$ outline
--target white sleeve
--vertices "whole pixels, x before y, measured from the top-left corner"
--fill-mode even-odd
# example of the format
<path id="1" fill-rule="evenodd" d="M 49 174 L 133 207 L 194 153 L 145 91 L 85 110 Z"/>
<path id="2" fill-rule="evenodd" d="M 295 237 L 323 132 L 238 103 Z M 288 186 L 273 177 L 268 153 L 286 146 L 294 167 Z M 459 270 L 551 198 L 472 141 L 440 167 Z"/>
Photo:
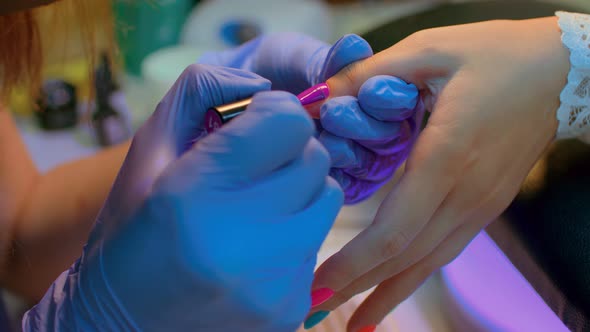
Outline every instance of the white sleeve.
<path id="1" fill-rule="evenodd" d="M 572 138 L 576 137 L 590 144 L 590 15 L 575 13 L 561 12 L 557 12 L 559 26 L 562 32 L 562 43 L 570 50 L 570 59 L 571 67 L 568 77 L 568 81 L 560 96 L 561 105 L 557 112 L 557 117 L 559 124 L 557 138 Z"/>

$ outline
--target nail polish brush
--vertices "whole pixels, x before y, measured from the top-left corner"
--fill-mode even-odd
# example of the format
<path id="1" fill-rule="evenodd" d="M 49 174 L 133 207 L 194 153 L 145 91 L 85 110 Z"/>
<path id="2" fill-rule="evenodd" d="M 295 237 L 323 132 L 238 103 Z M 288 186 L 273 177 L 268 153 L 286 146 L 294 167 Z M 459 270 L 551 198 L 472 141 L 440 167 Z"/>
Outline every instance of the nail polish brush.
<path id="1" fill-rule="evenodd" d="M 245 111 L 248 105 L 252 102 L 252 98 L 246 99 L 223 105 L 210 108 L 205 115 L 205 127 L 208 134 L 213 132 L 231 120 Z M 325 83 L 321 83 L 310 88 L 297 95 L 297 97 L 302 104 L 313 118 L 319 118 L 319 113 L 322 102 L 329 97 L 330 91 L 328 85 Z"/>

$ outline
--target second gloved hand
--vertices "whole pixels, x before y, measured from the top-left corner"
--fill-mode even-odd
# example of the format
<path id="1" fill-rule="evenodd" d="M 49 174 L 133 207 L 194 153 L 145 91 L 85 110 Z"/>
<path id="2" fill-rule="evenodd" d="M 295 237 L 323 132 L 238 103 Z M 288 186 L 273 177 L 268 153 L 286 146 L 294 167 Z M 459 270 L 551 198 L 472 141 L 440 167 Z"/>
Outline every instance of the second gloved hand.
<path id="1" fill-rule="evenodd" d="M 417 88 L 397 78 L 389 76 L 376 76 L 366 81 L 359 90 L 358 97 L 346 96 L 330 99 L 322 106 L 320 121 L 322 129 L 320 141 L 330 153 L 332 161 L 331 175 L 339 182 L 346 194 L 346 203 L 351 204 L 359 202 L 369 197 L 389 180 L 406 159 L 419 132 L 423 114 L 423 109 Z"/>
<path id="2" fill-rule="evenodd" d="M 232 69 L 194 65 L 186 71 L 160 104 L 152 117 L 137 133 L 123 167 L 80 259 L 54 283 L 41 302 L 25 315 L 23 331 L 250 331 L 255 332 L 295 331 L 311 307 L 311 288 L 316 255 L 342 203 L 342 193 L 335 181 L 328 177 L 329 155 L 313 135 L 313 123 L 295 97 L 285 92 L 263 92 L 255 96 L 246 113 L 211 135 L 202 138 L 204 113 L 209 107 L 229 102 L 268 88 L 268 82 L 254 74 Z"/>
<path id="3" fill-rule="evenodd" d="M 419 120 L 415 115 L 418 92 L 414 87 L 394 78 L 388 79 L 384 77 L 374 81 L 368 82 L 362 94 L 342 99 L 338 98 L 328 103 L 324 109 L 321 122 L 316 120 L 316 125 L 324 143 L 334 161 L 330 173 L 339 183 L 345 192 L 345 203 L 352 204 L 366 199 L 390 178 L 408 154 L 408 149 L 418 128 L 414 124 Z M 283 33 L 260 37 L 232 50 L 207 53 L 198 62 L 219 65 L 242 69 L 256 73 L 270 80 L 274 89 L 287 91 L 297 94 L 313 85 L 324 82 L 350 65 L 374 55 L 370 46 L 363 38 L 352 34 L 344 36 L 332 46 L 316 39 L 296 33 Z M 330 97 L 340 97 L 335 94 Z"/>

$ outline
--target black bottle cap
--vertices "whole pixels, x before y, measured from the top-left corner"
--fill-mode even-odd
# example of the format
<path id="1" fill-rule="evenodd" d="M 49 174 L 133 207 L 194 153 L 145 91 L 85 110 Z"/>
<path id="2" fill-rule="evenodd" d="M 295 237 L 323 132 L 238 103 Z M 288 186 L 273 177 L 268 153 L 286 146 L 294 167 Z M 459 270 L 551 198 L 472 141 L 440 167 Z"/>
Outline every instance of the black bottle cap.
<path id="1" fill-rule="evenodd" d="M 46 130 L 57 130 L 75 127 L 78 121 L 76 87 L 71 84 L 62 80 L 53 79 L 45 81 L 42 86 L 40 98 L 37 103 L 39 110 L 35 113 L 39 122 L 40 127 Z"/>
<path id="2" fill-rule="evenodd" d="M 205 119 L 205 127 L 208 134 L 213 132 L 232 119 L 244 112 L 252 101 L 252 97 L 247 99 L 211 108 L 206 112 Z"/>

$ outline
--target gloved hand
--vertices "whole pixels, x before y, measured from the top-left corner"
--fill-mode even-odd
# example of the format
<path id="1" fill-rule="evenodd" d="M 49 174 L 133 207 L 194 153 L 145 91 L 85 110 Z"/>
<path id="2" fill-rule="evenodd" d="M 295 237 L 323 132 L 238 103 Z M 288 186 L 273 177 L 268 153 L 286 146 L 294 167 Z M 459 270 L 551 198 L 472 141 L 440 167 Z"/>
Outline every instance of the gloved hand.
<path id="1" fill-rule="evenodd" d="M 332 162 L 331 176 L 335 178 L 345 190 L 347 203 L 351 204 L 359 202 L 369 197 L 391 178 L 394 173 L 407 158 L 419 132 L 424 110 L 416 87 L 392 76 L 376 76 L 367 80 L 361 87 L 357 97 L 349 96 L 338 97 L 328 100 L 321 108 L 321 124 L 323 128 L 319 140 L 330 153 Z"/>
<path id="2" fill-rule="evenodd" d="M 218 65 L 251 71 L 271 81 L 273 90 L 282 90 L 297 94 L 312 86 L 325 81 L 350 64 L 369 57 L 373 55 L 370 45 L 359 36 L 350 34 L 343 37 L 332 46 L 311 37 L 296 33 L 281 33 L 259 37 L 236 48 L 219 52 L 207 52 L 197 61 L 200 63 Z"/>
<path id="3" fill-rule="evenodd" d="M 193 65 L 184 73 L 158 106 L 154 114 L 135 136 L 128 155 L 80 259 L 53 284 L 41 302 L 26 314 L 23 323 L 23 331 L 294 331 L 311 307 L 311 287 L 316 255 L 342 203 L 342 193 L 335 181 L 328 177 L 329 155 L 313 136 L 313 123 L 294 95 L 283 92 L 262 92 L 256 95 L 247 112 L 213 134 L 201 139 L 204 113 L 211 106 L 226 103 L 269 88 L 269 82 L 253 74 L 233 69 Z"/>
<path id="4" fill-rule="evenodd" d="M 413 137 L 419 127 L 415 125 L 416 119 L 414 115 L 417 98 L 417 89 L 394 79 L 390 81 L 384 78 L 383 82 L 379 81 L 372 82 L 365 90 L 365 94 L 357 96 L 364 101 L 359 103 L 354 99 L 341 99 L 324 105 L 322 120 L 316 121 L 317 133 L 324 136 L 323 143 L 330 142 L 325 145 L 333 159 L 342 161 L 333 164 L 330 173 L 339 182 L 345 193 L 345 203 L 350 204 L 356 203 L 368 197 L 388 180 L 405 158 Z M 316 84 L 324 82 L 354 62 L 373 56 L 371 46 L 363 39 L 356 35 L 345 35 L 332 46 L 305 35 L 290 33 L 282 33 L 258 38 L 232 50 L 207 53 L 200 58 L 199 62 L 249 70 L 271 80 L 273 89 L 289 91 L 296 94 Z M 341 111 L 352 107 L 356 116 L 343 119 L 348 114 Z M 373 113 L 378 114 L 376 121 L 368 121 Z M 360 127 L 364 127 L 364 132 L 350 133 Z M 376 87 L 380 90 L 372 91 L 370 87 Z M 348 157 L 345 162 L 341 159 L 344 155 Z M 375 96 L 380 101 L 371 101 Z"/>

